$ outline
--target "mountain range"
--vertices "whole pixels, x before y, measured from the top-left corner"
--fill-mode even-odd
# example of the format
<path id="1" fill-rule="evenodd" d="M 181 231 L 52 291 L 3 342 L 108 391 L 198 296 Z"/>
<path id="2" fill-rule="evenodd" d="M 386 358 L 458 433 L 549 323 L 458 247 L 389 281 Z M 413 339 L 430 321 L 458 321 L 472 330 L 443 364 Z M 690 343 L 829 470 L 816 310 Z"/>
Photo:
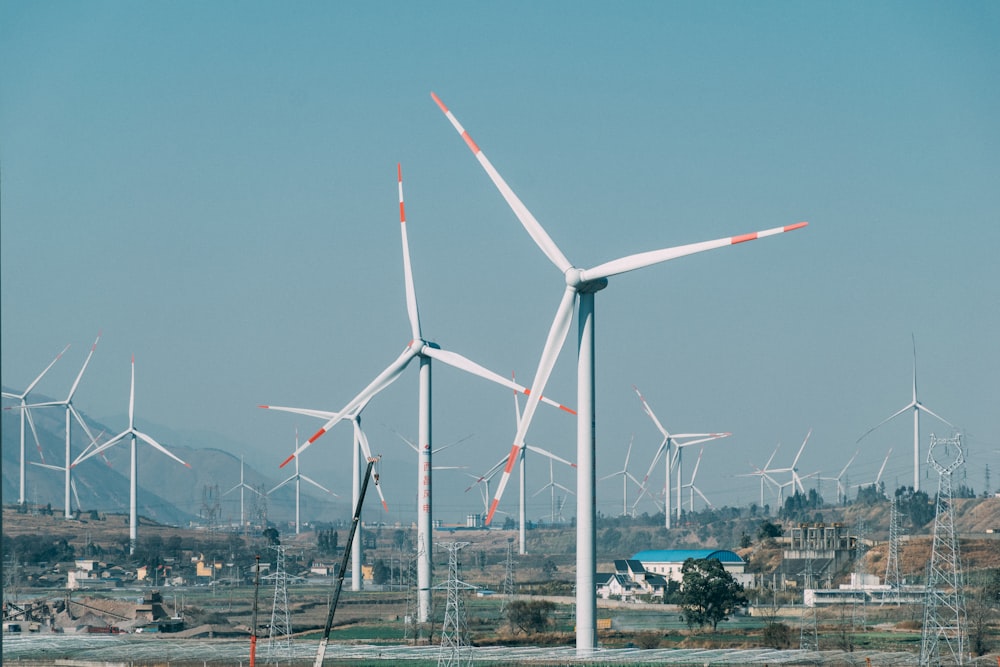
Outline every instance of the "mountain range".
<path id="1" fill-rule="evenodd" d="M 186 526 L 196 523 L 238 524 L 240 519 L 240 458 L 222 447 L 239 450 L 239 443 L 226 442 L 225 438 L 212 433 L 177 431 L 161 425 L 143 423 L 142 429 L 192 467 L 188 469 L 140 441 L 137 448 L 138 466 L 138 514 L 161 523 Z M 65 409 L 56 407 L 32 411 L 40 446 L 40 450 L 28 428 L 25 436 L 26 472 L 26 501 L 33 505 L 50 505 L 60 515 L 64 507 L 64 472 L 30 465 L 37 462 L 63 467 L 65 456 Z M 72 469 L 77 495 L 71 498 L 71 508 L 106 513 L 129 513 L 129 446 L 127 439 L 106 451 L 106 459 L 94 456 Z M 2 416 L 2 500 L 4 504 L 15 504 L 19 498 L 20 419 L 18 410 L 9 408 L 6 400 Z M 295 484 L 289 483 L 265 498 L 244 487 L 244 513 L 249 518 L 266 509 L 268 520 L 280 525 L 295 521 Z M 333 521 L 350 516 L 349 497 L 334 497 L 304 483 L 301 487 L 301 521 Z M 293 466 L 282 470 L 280 477 L 265 476 L 248 463 L 243 465 L 243 483 L 265 493 L 293 474 Z M 100 443 L 121 431 L 111 428 L 81 412 L 84 419 Z M 86 436 L 74 420 L 72 435 L 72 456 L 76 458 L 83 449 Z M 33 393 L 32 402 L 53 400 Z M 125 418 L 114 421 L 126 423 Z"/>

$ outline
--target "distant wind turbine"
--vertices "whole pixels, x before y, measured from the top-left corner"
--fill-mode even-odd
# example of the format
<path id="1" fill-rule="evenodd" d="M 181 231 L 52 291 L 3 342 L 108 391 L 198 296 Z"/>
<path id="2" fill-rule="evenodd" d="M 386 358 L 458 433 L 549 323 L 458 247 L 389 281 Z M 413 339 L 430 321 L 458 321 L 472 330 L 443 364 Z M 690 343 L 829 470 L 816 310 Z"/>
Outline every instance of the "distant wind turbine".
<path id="1" fill-rule="evenodd" d="M 920 476 L 919 474 L 920 464 L 919 441 L 919 420 L 920 410 L 925 412 L 954 428 L 953 424 L 928 408 L 919 401 L 917 395 L 916 355 L 915 344 L 915 336 L 911 333 L 911 338 L 913 346 L 913 363 L 912 394 L 911 401 L 905 406 L 875 426 L 871 428 L 858 438 L 858 443 L 868 435 L 889 421 L 909 410 L 913 411 L 913 424 L 914 436 L 913 441 L 914 491 L 919 491 Z"/>
<path id="2" fill-rule="evenodd" d="M 299 461 L 297 456 L 295 462 L 295 473 L 268 491 L 266 492 L 269 496 L 274 492 L 286 485 L 294 481 L 295 485 L 295 533 L 300 534 L 301 525 L 300 512 L 300 503 L 301 481 L 304 481 L 335 497 L 339 496 L 309 477 L 301 473 L 299 469 Z M 298 447 L 298 429 L 295 429 L 295 446 Z M 241 484 L 242 482 L 242 457 L 241 459 Z"/>

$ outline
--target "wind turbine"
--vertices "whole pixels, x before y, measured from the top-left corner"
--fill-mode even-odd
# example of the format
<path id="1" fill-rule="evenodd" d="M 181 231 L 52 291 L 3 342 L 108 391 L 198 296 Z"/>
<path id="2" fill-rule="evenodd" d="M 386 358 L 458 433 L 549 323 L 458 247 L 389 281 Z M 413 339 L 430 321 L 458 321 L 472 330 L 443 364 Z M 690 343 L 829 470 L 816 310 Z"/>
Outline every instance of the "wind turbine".
<path id="1" fill-rule="evenodd" d="M 2 397 L 18 401 L 20 414 L 20 436 L 19 493 L 18 505 L 24 505 L 25 501 L 26 462 L 25 447 L 25 421 L 27 420 L 35 439 L 36 445 L 41 454 L 41 448 L 37 433 L 26 402 L 27 397 L 37 384 L 48 371 L 71 346 L 67 345 L 52 361 L 27 387 L 21 394 L 3 391 Z"/>
<path id="2" fill-rule="evenodd" d="M 291 482 L 295 481 L 295 530 L 296 534 L 300 534 L 301 523 L 300 518 L 300 491 L 301 481 L 304 481 L 335 497 L 339 496 L 299 471 L 299 461 L 297 457 L 295 460 L 295 473 L 268 491 L 266 495 L 270 495 L 275 491 Z M 298 428 L 295 431 L 295 446 L 298 447 Z M 241 484 L 243 480 L 242 471 L 242 456 L 241 459 Z M 242 496 L 241 498 L 241 514 L 242 512 Z"/>
<path id="3" fill-rule="evenodd" d="M 788 486 L 792 486 L 793 490 L 797 487 L 800 492 L 804 494 L 805 490 L 801 482 L 802 477 L 798 475 L 797 463 L 811 435 L 811 428 L 810 428 L 790 466 L 785 468 L 766 469 L 767 474 L 776 473 L 790 473 L 790 482 L 784 483 L 778 485 L 778 501 L 780 506 L 782 500 L 784 487 Z"/>
<path id="4" fill-rule="evenodd" d="M 67 519 L 71 518 L 70 498 L 71 490 L 71 470 L 73 466 L 71 454 L 71 415 L 78 422 L 90 440 L 89 450 L 95 443 L 95 439 L 79 413 L 73 405 L 72 401 L 84 373 L 101 337 L 101 333 L 99 333 L 92 346 L 81 369 L 72 385 L 67 398 L 61 401 L 52 401 L 28 406 L 28 409 L 44 407 L 56 407 L 61 406 L 65 408 L 65 464 L 64 471 L 65 477 L 64 492 L 65 500 L 64 515 Z"/>
<path id="5" fill-rule="evenodd" d="M 847 491 L 843 482 L 841 481 L 850 465 L 854 462 L 860 451 L 858 448 L 836 477 L 827 477 L 819 476 L 817 480 L 835 481 L 837 485 L 838 501 L 842 501 L 846 506 L 847 500 Z"/>
<path id="6" fill-rule="evenodd" d="M 282 463 L 282 467 L 311 445 L 345 416 L 354 412 L 397 379 L 413 359 L 419 359 L 418 422 L 418 440 L 420 448 L 419 478 L 420 483 L 417 544 L 418 558 L 418 623 L 428 622 L 431 608 L 431 557 L 432 553 L 431 452 L 431 361 L 435 360 L 520 392 L 528 392 L 527 388 L 516 384 L 457 353 L 442 349 L 439 345 L 423 338 L 420 323 L 409 252 L 401 172 L 401 166 L 397 164 L 400 222 L 407 311 L 411 329 L 411 338 L 401 354 L 357 395 Z M 540 396 L 544 401 L 571 413 L 571 409 Z"/>
<path id="7" fill-rule="evenodd" d="M 594 407 L 594 294 L 607 286 L 610 277 L 688 255 L 782 233 L 806 226 L 805 222 L 743 235 L 631 255 L 590 268 L 581 269 L 572 265 L 555 243 L 496 170 L 479 147 L 437 95 L 431 92 L 433 99 L 465 142 L 529 235 L 563 276 L 565 288 L 544 346 L 523 414 L 514 438 L 506 470 L 501 478 L 487 520 L 488 524 L 501 497 L 541 396 L 570 328 L 574 307 L 579 297 L 577 317 L 578 331 L 577 445 L 578 449 L 577 518 L 576 644 L 578 654 L 588 655 L 597 647 L 595 586 L 596 560 L 595 438 L 596 434 Z"/>
<path id="8" fill-rule="evenodd" d="M 682 477 L 681 456 L 682 448 L 730 436 L 728 432 L 720 433 L 670 434 L 661 423 L 637 387 L 633 384 L 633 388 L 639 399 L 645 412 L 650 418 L 663 437 L 660 445 L 654 456 L 641 485 L 642 491 L 636 501 L 637 504 L 646 491 L 646 483 L 661 455 L 665 455 L 665 476 L 666 480 L 665 489 L 665 528 L 671 528 L 671 486 L 670 475 L 671 471 L 676 469 L 676 512 L 678 522 L 681 517 L 681 497 Z"/>
<path id="9" fill-rule="evenodd" d="M 555 493 L 557 488 L 566 492 L 567 494 L 576 495 L 574 491 L 555 481 L 554 476 L 554 459 L 550 458 L 549 461 L 550 475 L 550 479 L 549 483 L 539 489 L 532 495 L 535 496 L 550 488 L 551 498 L 550 520 L 553 524 L 556 522 L 557 516 Z M 561 519 L 561 504 L 558 512 Z"/>
<path id="10" fill-rule="evenodd" d="M 858 442 L 887 422 L 909 410 L 913 410 L 913 424 L 914 432 L 913 447 L 914 481 L 913 487 L 915 492 L 919 490 L 919 469 L 920 465 L 919 446 L 919 417 L 920 411 L 926 412 L 954 428 L 954 425 L 925 406 L 918 400 L 917 393 L 915 337 L 912 333 L 911 338 L 913 346 L 913 364 L 912 395 L 911 402 L 875 426 L 871 428 L 858 438 Z"/>
<path id="11" fill-rule="evenodd" d="M 634 511 L 629 512 L 627 501 L 627 486 L 629 479 L 637 486 L 642 488 L 642 483 L 631 474 L 628 470 L 629 461 L 634 440 L 634 434 L 631 435 L 623 467 L 621 470 L 614 472 L 599 479 L 598 481 L 602 481 L 617 476 L 621 476 L 623 485 L 623 509 L 622 516 L 634 515 Z"/>
<path id="12" fill-rule="evenodd" d="M 249 490 L 259 496 L 263 495 L 258 489 L 245 483 L 244 478 L 244 459 L 241 455 L 240 462 L 240 480 L 238 484 L 222 494 L 224 496 L 238 489 L 240 492 L 240 530 L 246 530 L 247 522 L 246 522 L 244 498 L 245 494 L 244 491 Z"/>
<path id="13" fill-rule="evenodd" d="M 715 507 L 698 487 L 694 483 L 703 453 L 704 449 L 703 447 L 699 452 L 694 469 L 693 469 L 690 482 L 681 487 L 689 489 L 689 513 L 694 511 L 693 497 L 696 492 L 710 509 L 715 509 Z"/>
<path id="14" fill-rule="evenodd" d="M 763 512 L 764 504 L 764 490 L 765 482 L 776 487 L 780 486 L 777 481 L 770 477 L 769 472 L 769 467 L 778 451 L 780 447 L 780 442 L 774 450 L 763 468 L 759 468 L 751 463 L 751 467 L 754 467 L 754 472 L 750 473 L 737 475 L 739 477 L 743 477 L 756 476 L 760 478 L 760 507 Z"/>
<path id="15" fill-rule="evenodd" d="M 134 418 L 135 378 L 135 362 L 133 354 L 131 361 L 131 375 L 129 409 L 129 425 L 127 429 L 93 450 L 81 454 L 71 465 L 75 466 L 87 459 L 99 454 L 128 437 L 130 438 L 130 513 L 129 517 L 130 533 L 130 554 L 134 553 L 137 536 L 137 450 L 136 439 L 141 440 L 186 467 L 191 469 L 191 465 L 187 463 L 172 453 L 150 436 L 140 431 L 135 427 Z"/>
<path id="16" fill-rule="evenodd" d="M 877 475 L 874 481 L 870 483 L 863 483 L 854 485 L 850 488 L 859 488 L 871 486 L 875 486 L 877 489 L 885 468 L 893 450 L 893 447 L 889 448 Z"/>

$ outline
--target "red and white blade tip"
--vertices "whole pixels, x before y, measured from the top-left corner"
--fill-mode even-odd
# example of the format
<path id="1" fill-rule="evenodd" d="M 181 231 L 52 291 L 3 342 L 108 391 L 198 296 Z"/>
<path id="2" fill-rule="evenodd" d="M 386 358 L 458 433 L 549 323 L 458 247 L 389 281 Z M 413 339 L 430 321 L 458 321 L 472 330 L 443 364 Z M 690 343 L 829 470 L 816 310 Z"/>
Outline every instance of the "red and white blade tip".
<path id="1" fill-rule="evenodd" d="M 295 454 L 292 454 L 283 461 L 279 466 L 279 468 L 283 468 L 284 467 L 295 458 Z"/>
<path id="2" fill-rule="evenodd" d="M 792 231 L 808 226 L 809 222 L 801 222 L 761 232 L 755 232 L 731 237 L 731 243 L 733 245 L 762 238 L 776 234 Z"/>

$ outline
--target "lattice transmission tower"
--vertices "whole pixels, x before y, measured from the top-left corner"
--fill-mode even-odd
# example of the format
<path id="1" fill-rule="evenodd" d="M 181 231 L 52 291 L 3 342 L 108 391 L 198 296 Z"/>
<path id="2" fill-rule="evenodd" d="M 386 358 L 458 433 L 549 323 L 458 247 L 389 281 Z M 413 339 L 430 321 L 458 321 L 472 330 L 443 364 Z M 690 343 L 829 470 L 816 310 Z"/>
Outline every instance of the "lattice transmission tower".
<path id="1" fill-rule="evenodd" d="M 963 592 L 963 581 L 958 543 L 956 539 L 952 503 L 952 475 L 965 464 L 960 435 L 939 439 L 931 434 L 927 462 L 939 473 L 939 481 L 931 555 L 926 585 L 920 665 L 964 664 L 967 643 L 965 635 L 967 623 Z"/>
<path id="2" fill-rule="evenodd" d="M 867 581 L 868 571 L 865 559 L 868 550 L 867 541 L 867 523 L 859 516 L 856 528 L 854 581 L 855 588 L 852 598 L 852 632 L 864 631 L 867 618 Z"/>
<path id="3" fill-rule="evenodd" d="M 456 542 L 454 543 L 438 543 L 439 547 L 447 550 L 449 554 L 448 578 L 443 586 L 447 592 L 447 601 L 445 614 L 441 629 L 441 645 L 438 658 L 438 666 L 457 666 L 471 663 L 471 646 L 469 642 L 468 629 L 464 603 L 464 592 L 477 587 L 461 581 L 459 577 L 460 569 L 458 559 L 458 552 L 471 543 L 467 542 Z"/>
<path id="4" fill-rule="evenodd" d="M 285 545 L 272 545 L 270 548 L 276 551 L 276 565 L 274 573 L 267 578 L 274 580 L 275 586 L 266 655 L 267 659 L 282 657 L 291 657 L 291 645 L 290 641 L 291 629 L 287 590 L 288 577 L 285 566 Z"/>
<path id="5" fill-rule="evenodd" d="M 805 605 L 803 599 L 803 611 L 800 617 L 800 650 L 807 651 L 818 651 L 818 636 L 816 610 L 815 606 L 809 607 Z M 812 559 L 808 557 L 803 574 L 804 589 L 809 588 L 815 588 L 812 563 Z"/>
<path id="6" fill-rule="evenodd" d="M 898 605 L 900 601 L 900 591 L 902 584 L 899 566 L 900 535 L 900 515 L 897 502 L 897 498 L 894 494 L 891 499 L 889 529 L 889 544 L 884 581 L 887 587 L 882 596 L 881 603 Z"/>
<path id="7" fill-rule="evenodd" d="M 499 614 L 503 619 L 513 598 L 515 590 L 513 548 L 513 538 L 508 538 L 505 568 L 505 573 L 501 588 L 502 596 Z"/>

